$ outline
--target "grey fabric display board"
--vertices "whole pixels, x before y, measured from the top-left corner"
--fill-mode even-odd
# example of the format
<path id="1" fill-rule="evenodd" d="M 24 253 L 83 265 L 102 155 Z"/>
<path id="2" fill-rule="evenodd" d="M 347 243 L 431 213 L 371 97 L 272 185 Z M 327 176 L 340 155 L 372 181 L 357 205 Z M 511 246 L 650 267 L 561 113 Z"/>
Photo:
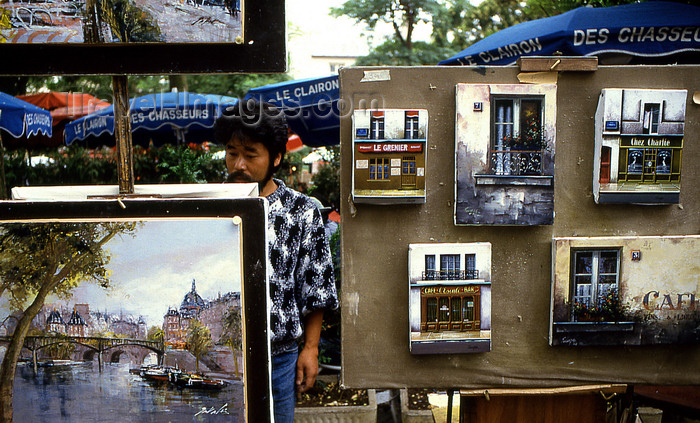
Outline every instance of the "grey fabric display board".
<path id="1" fill-rule="evenodd" d="M 549 338 L 553 251 L 552 238 L 671 235 L 696 235 L 700 233 L 700 107 L 692 98 L 700 88 L 700 65 L 679 66 L 603 66 L 593 72 L 561 72 L 556 75 L 543 75 L 543 80 L 556 84 L 556 101 L 553 218 L 551 225 L 459 225 L 454 224 L 456 84 L 519 84 L 519 67 L 445 67 L 343 68 L 340 73 L 341 99 L 345 106 L 341 120 L 342 283 L 342 381 L 350 387 L 536 388 L 615 382 L 645 384 L 694 384 L 700 380 L 700 346 L 680 344 L 635 346 L 549 346 Z M 604 88 L 648 88 L 688 90 L 682 163 L 682 187 L 678 205 L 595 204 L 592 191 L 594 169 L 595 119 L 599 96 Z M 491 352 L 476 353 L 411 355 L 409 348 L 408 244 L 429 243 L 466 243 L 489 242 L 492 247 L 491 290 Z M 352 203 L 353 154 L 352 111 L 360 109 L 426 109 L 429 117 L 425 164 L 425 204 L 377 204 Z"/>

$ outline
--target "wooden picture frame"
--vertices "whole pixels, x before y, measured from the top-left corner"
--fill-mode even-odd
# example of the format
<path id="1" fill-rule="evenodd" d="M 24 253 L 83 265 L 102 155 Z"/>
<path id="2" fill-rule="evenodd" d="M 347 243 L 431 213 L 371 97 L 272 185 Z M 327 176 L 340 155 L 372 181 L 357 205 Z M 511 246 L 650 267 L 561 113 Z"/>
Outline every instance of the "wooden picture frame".
<path id="1" fill-rule="evenodd" d="M 52 36 L 35 36 L 30 43 L 0 42 L 0 55 L 5 58 L 0 75 L 107 74 L 111 75 L 128 74 L 202 73 L 219 72 L 284 72 L 286 68 L 286 24 L 283 0 L 240 0 L 241 7 L 240 18 L 241 35 L 229 42 L 167 42 L 132 42 L 77 43 L 65 42 L 49 42 Z M 225 1 L 203 0 L 194 4 L 202 8 L 204 3 L 221 3 L 222 14 L 229 15 L 224 9 Z M 201 22 L 216 20 L 199 18 Z"/>
<path id="2" fill-rule="evenodd" d="M 227 414 L 225 418 L 242 422 L 271 422 L 271 369 L 269 335 L 267 277 L 265 264 L 267 251 L 265 232 L 267 224 L 265 200 L 257 197 L 231 199 L 221 198 L 156 199 L 128 198 L 79 201 L 14 201 L 0 202 L 0 224 L 3 229 L 18 224 L 31 230 L 50 224 L 83 225 L 136 224 L 134 239 L 150 236 L 139 244 L 149 246 L 142 251 L 128 246 L 111 246 L 115 238 L 132 239 L 127 235 L 117 235 L 105 244 L 115 267 L 127 257 L 142 257 L 131 269 L 122 268 L 122 274 L 133 272 L 145 278 L 137 288 L 124 282 L 128 277 L 118 275 L 117 270 L 104 266 L 116 283 L 113 295 L 126 295 L 120 310 L 110 310 L 102 303 L 90 308 L 103 317 L 111 312 L 122 313 L 121 321 L 128 321 L 130 302 L 135 308 L 145 297 L 150 304 L 160 304 L 173 290 L 178 292 L 178 300 L 172 309 L 163 310 L 163 356 L 168 364 L 185 375 L 168 375 L 164 382 L 141 381 L 148 366 L 137 367 L 132 375 L 121 369 L 120 378 L 110 377 L 111 383 L 131 376 L 131 393 L 118 401 L 99 398 L 99 393 L 116 390 L 115 386 L 94 390 L 96 398 L 90 399 L 92 392 L 83 391 L 80 399 L 85 406 L 97 409 L 88 412 L 123 414 L 145 413 L 144 421 L 164 415 L 171 421 L 191 421 L 194 416 Z M 231 312 L 230 300 L 235 300 L 235 287 L 225 293 L 229 276 L 223 272 L 218 295 L 205 292 L 204 287 L 211 278 L 212 264 L 196 258 L 201 250 L 211 251 L 205 258 L 231 269 L 231 286 L 235 285 L 236 275 L 240 267 L 240 282 L 239 301 L 242 345 L 236 349 L 243 358 L 243 374 L 237 382 L 238 372 L 228 378 L 229 384 L 223 388 L 205 384 L 227 379 L 225 365 L 213 370 L 202 381 L 191 376 L 192 356 L 186 361 L 186 350 L 180 352 L 173 337 L 170 345 L 165 322 L 169 314 L 180 306 L 181 322 L 190 322 L 186 330 L 192 331 L 192 320 L 198 320 L 214 335 L 216 325 L 210 323 L 224 313 L 213 315 L 225 306 Z M 91 369 L 114 360 L 114 353 L 99 351 L 100 358 L 94 358 L 95 352 L 87 351 L 91 344 L 86 333 L 71 333 L 77 320 L 72 314 L 70 319 L 64 318 L 65 330 L 55 336 L 80 338 L 86 353 L 91 356 Z M 148 400 L 149 409 L 136 411 L 129 403 L 135 388 L 140 399 L 153 390 L 160 389 L 178 404 Z M 77 291 L 87 284 L 79 284 L 70 293 L 76 295 L 60 297 L 73 305 L 73 313 L 87 310 L 89 304 L 76 304 L 83 299 Z M 187 253 L 167 255 L 171 248 L 164 238 L 156 237 L 154 233 L 177 234 L 181 245 L 172 245 L 173 251 L 192 251 L 192 257 Z M 15 376 L 15 393 L 19 389 L 24 377 L 33 378 L 31 358 Z M 150 268 L 161 272 L 170 271 L 169 283 L 158 283 L 163 278 L 147 277 Z M 60 407 L 63 414 L 65 406 L 57 400 L 35 408 L 51 413 L 51 408 Z M 143 314 L 136 325 L 147 324 L 149 313 L 153 306 L 141 307 Z M 243 405 L 236 401 L 235 384 L 243 386 Z M 56 378 L 53 383 L 60 385 L 55 393 L 70 391 L 70 387 L 60 387 L 66 378 Z M 127 347 L 121 346 L 125 356 L 145 354 L 126 351 Z M 4 315 L 2 330 L 12 325 Z M 217 357 L 226 353 L 226 346 L 217 349 Z M 19 413 L 16 405 L 13 412 L 17 418 L 25 414 Z M 19 393 L 13 397 L 16 403 L 21 404 Z M 152 226 L 160 228 L 158 232 L 148 232 Z M 69 412 L 77 413 L 76 407 L 69 406 Z M 205 229 L 210 231 L 210 236 L 204 238 Z M 191 312 L 189 321 L 184 314 Z M 42 420 L 41 416 L 28 417 Z"/>

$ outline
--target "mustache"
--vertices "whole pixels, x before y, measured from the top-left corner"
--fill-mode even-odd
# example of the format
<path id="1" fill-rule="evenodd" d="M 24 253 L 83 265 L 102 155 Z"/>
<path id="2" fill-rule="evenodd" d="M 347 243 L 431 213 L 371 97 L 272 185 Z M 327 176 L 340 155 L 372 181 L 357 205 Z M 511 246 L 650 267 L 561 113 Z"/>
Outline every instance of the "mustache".
<path id="1" fill-rule="evenodd" d="M 241 180 L 244 182 L 253 182 L 251 177 L 247 174 L 242 171 L 235 171 L 231 173 L 230 173 L 225 181 L 230 182 L 240 182 Z"/>

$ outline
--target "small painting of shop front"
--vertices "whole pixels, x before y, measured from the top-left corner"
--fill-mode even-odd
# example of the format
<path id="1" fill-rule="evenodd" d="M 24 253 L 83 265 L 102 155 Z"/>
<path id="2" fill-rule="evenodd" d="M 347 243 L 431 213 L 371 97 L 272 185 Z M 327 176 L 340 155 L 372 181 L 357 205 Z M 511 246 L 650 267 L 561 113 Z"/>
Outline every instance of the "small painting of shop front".
<path id="1" fill-rule="evenodd" d="M 596 114 L 596 122 L 593 189 L 595 202 L 602 203 L 676 204 L 680 202 L 681 167 L 687 92 L 683 90 L 653 89 L 602 89 Z"/>
<path id="2" fill-rule="evenodd" d="M 491 327 L 491 244 L 486 242 L 475 243 L 409 244 L 409 301 L 410 353 L 415 354 L 464 353 L 490 352 Z"/>
<path id="3" fill-rule="evenodd" d="M 384 109 L 380 110 L 355 110 L 353 116 L 353 199 L 355 203 L 388 204 L 413 204 L 425 202 L 425 170 L 428 114 L 426 110 L 402 109 Z"/>
<path id="4" fill-rule="evenodd" d="M 589 237 L 554 238 L 553 242 L 554 256 L 554 275 L 552 285 L 552 320 L 550 330 L 550 344 L 575 346 L 598 345 L 695 344 L 700 344 L 700 293 L 698 289 L 697 258 L 700 253 L 700 235 L 681 236 Z"/>
<path id="5" fill-rule="evenodd" d="M 456 174 L 455 225 L 549 225 L 553 223 L 555 123 L 556 115 L 556 85 L 496 84 L 458 84 L 456 88 Z"/>

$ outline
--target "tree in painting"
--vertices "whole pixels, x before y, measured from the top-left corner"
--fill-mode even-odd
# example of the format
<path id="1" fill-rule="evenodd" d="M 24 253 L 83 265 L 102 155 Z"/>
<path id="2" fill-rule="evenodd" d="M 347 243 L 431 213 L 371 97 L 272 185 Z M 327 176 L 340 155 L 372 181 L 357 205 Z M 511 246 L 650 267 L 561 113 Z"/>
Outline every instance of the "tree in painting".
<path id="1" fill-rule="evenodd" d="M 147 336 L 147 340 L 151 341 L 162 342 L 164 341 L 164 334 L 163 329 L 157 326 L 152 326 L 148 329 Z"/>
<path id="2" fill-rule="evenodd" d="M 199 369 L 200 357 L 208 351 L 212 345 L 212 338 L 209 329 L 198 320 L 193 320 L 190 324 L 187 335 L 187 350 L 191 352 L 196 358 L 196 372 L 199 373 Z"/>
<path id="3" fill-rule="evenodd" d="M 32 321 L 41 309 L 48 295 L 56 295 L 62 298 L 70 297 L 72 290 L 83 282 L 93 282 L 104 288 L 110 288 L 110 280 L 106 265 L 111 257 L 103 247 L 117 235 L 134 235 L 137 223 L 111 222 L 97 223 L 46 223 L 8 224 L 0 227 L 0 298 L 4 298 L 12 309 L 23 311 L 12 336 L 0 369 L 0 422 L 11 422 L 13 418 L 12 400 L 15 370 L 22 347 Z"/>
<path id="4" fill-rule="evenodd" d="M 238 360 L 240 351 L 242 351 L 242 324 L 241 311 L 239 307 L 230 307 L 224 316 L 224 331 L 222 338 L 225 344 L 229 346 L 232 350 L 235 368 L 235 375 L 238 379 L 240 375 L 239 364 Z"/>

